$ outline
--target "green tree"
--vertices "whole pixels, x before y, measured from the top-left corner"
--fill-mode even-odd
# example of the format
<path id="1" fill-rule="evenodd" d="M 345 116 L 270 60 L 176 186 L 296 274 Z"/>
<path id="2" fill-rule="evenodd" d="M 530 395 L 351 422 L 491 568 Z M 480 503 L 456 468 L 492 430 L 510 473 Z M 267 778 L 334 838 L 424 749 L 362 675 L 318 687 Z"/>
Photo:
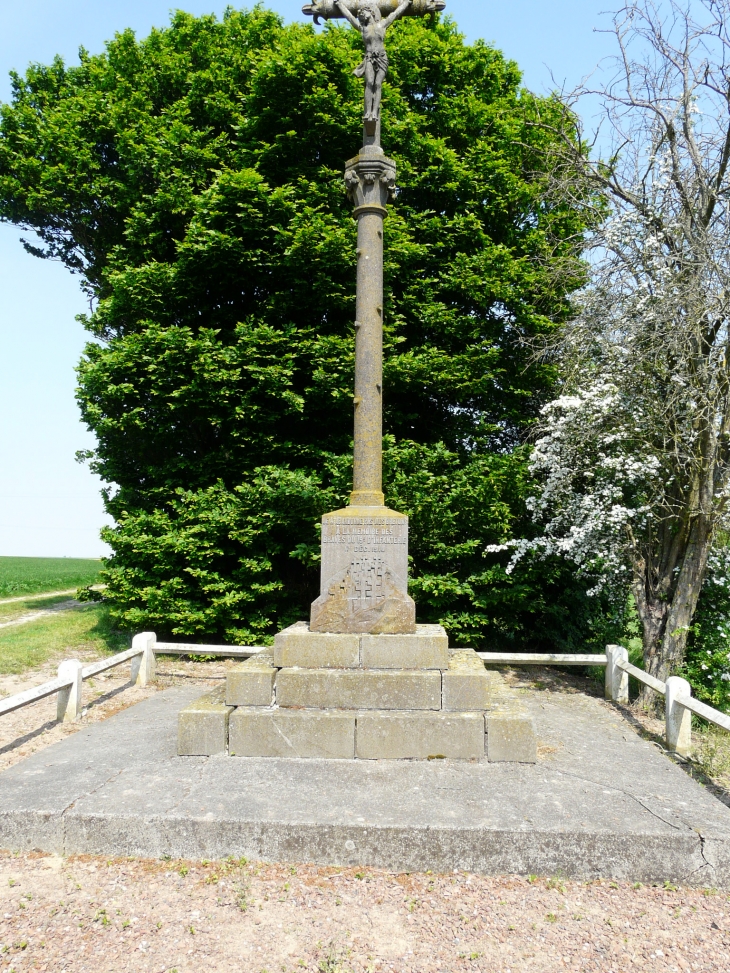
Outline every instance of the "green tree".
<path id="1" fill-rule="evenodd" d="M 105 502 L 117 525 L 103 533 L 114 551 L 103 574 L 117 615 L 127 623 L 189 638 L 220 637 L 239 643 L 262 640 L 305 613 L 318 588 L 318 518 L 347 499 L 351 469 L 355 228 L 342 180 L 344 161 L 358 150 L 363 89 L 351 72 L 361 55 L 359 37 L 347 27 L 284 26 L 275 14 L 258 7 L 216 19 L 176 13 L 168 27 L 139 42 L 130 30 L 117 36 L 98 57 L 80 51 L 80 66 L 33 66 L 13 80 L 13 100 L 0 114 L 0 217 L 37 232 L 33 253 L 62 260 L 81 276 L 94 306 L 84 323 L 93 336 L 79 370 L 81 413 L 99 443 L 89 462 L 109 485 Z M 518 67 L 481 41 L 468 46 L 451 21 L 438 18 L 402 22 L 388 34 L 392 66 L 384 97 L 383 143 L 398 163 L 400 192 L 386 225 L 385 384 L 387 502 L 411 515 L 412 587 L 422 621 L 442 619 L 457 640 L 516 639 L 565 643 L 585 636 L 594 610 L 564 568 L 541 564 L 509 576 L 483 549 L 523 531 L 527 432 L 554 385 L 553 369 L 530 362 L 521 342 L 559 327 L 582 276 L 573 245 L 586 219 L 580 205 L 547 205 L 543 191 L 547 130 L 530 122 L 559 114 L 559 103 L 522 91 Z"/>

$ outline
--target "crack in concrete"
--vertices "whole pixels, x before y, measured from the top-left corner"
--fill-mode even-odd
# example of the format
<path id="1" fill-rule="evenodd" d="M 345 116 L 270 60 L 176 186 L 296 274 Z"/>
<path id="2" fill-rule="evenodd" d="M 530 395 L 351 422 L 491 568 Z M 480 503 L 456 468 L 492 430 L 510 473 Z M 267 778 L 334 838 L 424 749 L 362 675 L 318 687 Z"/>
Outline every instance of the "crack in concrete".
<path id="1" fill-rule="evenodd" d="M 93 796 L 102 788 L 113 781 L 123 773 L 126 768 L 121 768 L 99 783 L 91 790 L 77 797 L 66 807 L 59 814 L 59 820 L 61 824 L 61 834 L 62 854 L 65 855 L 69 854 L 67 838 L 67 828 L 68 814 L 80 800 Z"/>
<path id="2" fill-rule="evenodd" d="M 681 832 L 685 830 L 694 831 L 690 824 L 685 824 L 680 826 L 669 821 L 650 807 L 645 804 L 643 800 L 637 796 L 619 788 L 599 783 L 588 778 L 559 769 L 556 773 L 599 787 L 605 788 L 607 786 L 612 790 L 623 795 L 636 803 L 658 820 L 662 821 L 669 827 L 677 831 Z"/>

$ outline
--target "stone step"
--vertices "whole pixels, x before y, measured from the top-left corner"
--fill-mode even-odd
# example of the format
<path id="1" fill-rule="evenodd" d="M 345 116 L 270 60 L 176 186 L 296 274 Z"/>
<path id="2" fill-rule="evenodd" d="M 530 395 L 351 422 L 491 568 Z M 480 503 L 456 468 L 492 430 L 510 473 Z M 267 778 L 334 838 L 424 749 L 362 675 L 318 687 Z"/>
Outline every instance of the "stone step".
<path id="1" fill-rule="evenodd" d="M 386 670 L 350 670 L 280 669 L 276 677 L 276 703 L 283 708 L 377 710 L 428 710 L 437 711 L 441 709 L 442 678 L 440 671 Z"/>
<path id="2" fill-rule="evenodd" d="M 210 756 L 225 753 L 228 745 L 229 719 L 234 708 L 225 704 L 226 686 L 221 686 L 210 692 L 205 694 L 182 710 L 178 719 L 178 756 Z"/>
<path id="3" fill-rule="evenodd" d="M 287 710 L 276 707 L 264 708 L 239 708 L 231 715 L 229 730 L 229 752 L 231 756 L 248 757 L 284 757 L 342 759 L 353 759 L 355 755 L 355 741 L 356 713 L 345 711 Z"/>
<path id="4" fill-rule="evenodd" d="M 485 718 L 482 713 L 462 714 L 416 711 L 349 711 L 289 710 L 273 708 L 238 708 L 230 717 L 229 750 L 230 756 L 249 757 L 286 757 L 340 759 L 448 759 L 471 760 L 485 758 Z"/>
<path id="5" fill-rule="evenodd" d="M 485 721 L 482 713 L 458 713 L 392 712 L 358 713 L 356 728 L 356 756 L 361 759 L 406 759 L 427 760 L 438 759 L 481 760 L 485 758 Z"/>
<path id="6" fill-rule="evenodd" d="M 277 671 L 273 663 L 273 650 L 259 653 L 242 663 L 227 674 L 225 702 L 232 706 L 271 706 L 274 701 L 274 688 Z"/>
<path id="7" fill-rule="evenodd" d="M 366 635 L 311 632 L 306 622 L 299 622 L 277 634 L 274 647 L 274 665 L 279 668 L 302 668 L 325 669 L 354 668 L 447 670 L 449 665 L 448 638 L 445 629 L 439 625 L 417 625 L 415 634 L 403 635 Z"/>
<path id="8" fill-rule="evenodd" d="M 503 682 L 497 673 L 487 671 L 476 653 L 469 648 L 450 652 L 448 671 L 403 669 L 277 669 L 272 651 L 263 652 L 228 672 L 225 702 L 229 705 L 267 707 L 275 702 L 284 707 L 376 709 L 442 709 L 448 712 L 467 712 L 488 711 L 499 694 Z M 397 636 L 367 637 L 375 640 Z"/>

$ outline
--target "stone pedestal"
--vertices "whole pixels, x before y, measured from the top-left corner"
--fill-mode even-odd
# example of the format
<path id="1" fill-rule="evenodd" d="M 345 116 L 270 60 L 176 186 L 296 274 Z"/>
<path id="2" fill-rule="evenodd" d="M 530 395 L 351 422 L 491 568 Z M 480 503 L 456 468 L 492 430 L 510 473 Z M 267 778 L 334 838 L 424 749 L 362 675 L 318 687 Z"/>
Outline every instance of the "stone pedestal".
<path id="1" fill-rule="evenodd" d="M 334 633 L 413 634 L 416 630 L 415 604 L 408 594 L 408 518 L 383 506 L 352 506 L 324 516 L 322 525 L 321 595 L 312 605 L 310 627 L 312 632 Z"/>
<path id="2" fill-rule="evenodd" d="M 209 695 L 186 709 L 180 716 L 180 754 L 228 753 L 237 757 L 295 757 L 327 759 L 445 759 L 536 762 L 535 726 L 516 696 L 497 673 L 487 672 L 475 651 L 468 649 L 449 651 L 446 632 L 440 625 L 419 625 L 413 634 L 384 635 L 312 632 L 305 623 L 299 623 L 278 634 L 273 651 L 262 652 L 228 674 L 225 695 Z"/>

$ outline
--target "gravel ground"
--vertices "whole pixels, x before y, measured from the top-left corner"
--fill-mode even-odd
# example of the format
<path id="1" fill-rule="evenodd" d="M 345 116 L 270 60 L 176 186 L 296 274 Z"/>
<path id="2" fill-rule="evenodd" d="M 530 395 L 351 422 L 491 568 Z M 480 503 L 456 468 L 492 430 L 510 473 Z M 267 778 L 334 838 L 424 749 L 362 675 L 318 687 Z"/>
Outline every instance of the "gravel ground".
<path id="1" fill-rule="evenodd" d="M 48 973 L 296 973 L 303 970 L 321 973 L 454 973 L 465 970 L 499 973 L 585 971 L 654 973 L 658 971 L 727 971 L 730 967 L 730 899 L 714 891 L 640 887 L 598 881 L 584 884 L 555 879 L 487 878 L 469 875 L 388 874 L 364 869 L 359 871 L 237 862 L 195 863 L 33 856 L 0 855 L 0 971 L 39 970 Z"/>

